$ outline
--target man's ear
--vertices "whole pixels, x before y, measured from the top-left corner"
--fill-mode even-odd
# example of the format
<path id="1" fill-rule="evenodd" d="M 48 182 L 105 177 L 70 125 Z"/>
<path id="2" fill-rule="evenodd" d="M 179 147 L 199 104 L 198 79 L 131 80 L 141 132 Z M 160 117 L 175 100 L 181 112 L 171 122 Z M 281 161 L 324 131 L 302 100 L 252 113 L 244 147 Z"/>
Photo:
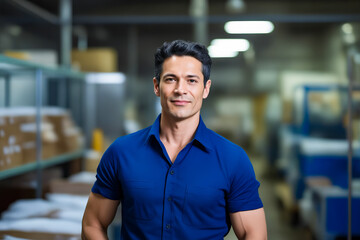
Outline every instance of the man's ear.
<path id="1" fill-rule="evenodd" d="M 154 89 L 154 93 L 157 94 L 155 95 L 159 97 L 160 95 L 159 83 L 155 77 L 153 79 Z"/>
<path id="2" fill-rule="evenodd" d="M 209 80 L 211 79 L 207 80 L 205 85 L 203 95 L 203 99 L 206 99 L 208 96 L 210 92 L 211 84 L 211 80 Z"/>

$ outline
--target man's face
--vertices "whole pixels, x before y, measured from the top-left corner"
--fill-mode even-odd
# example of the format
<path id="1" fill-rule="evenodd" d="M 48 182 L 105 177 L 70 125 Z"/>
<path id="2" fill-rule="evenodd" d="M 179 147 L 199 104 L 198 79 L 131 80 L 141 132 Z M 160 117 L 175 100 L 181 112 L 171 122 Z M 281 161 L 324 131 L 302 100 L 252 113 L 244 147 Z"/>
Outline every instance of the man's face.
<path id="1" fill-rule="evenodd" d="M 162 114 L 172 118 L 175 120 L 181 120 L 199 116 L 203 99 L 207 98 L 210 90 L 211 80 L 208 80 L 204 87 L 204 78 L 202 72 L 202 63 L 194 57 L 188 56 L 175 56 L 175 55 L 166 59 L 163 64 L 159 84 L 155 78 L 153 80 L 155 94 L 160 97 L 162 109 Z"/>

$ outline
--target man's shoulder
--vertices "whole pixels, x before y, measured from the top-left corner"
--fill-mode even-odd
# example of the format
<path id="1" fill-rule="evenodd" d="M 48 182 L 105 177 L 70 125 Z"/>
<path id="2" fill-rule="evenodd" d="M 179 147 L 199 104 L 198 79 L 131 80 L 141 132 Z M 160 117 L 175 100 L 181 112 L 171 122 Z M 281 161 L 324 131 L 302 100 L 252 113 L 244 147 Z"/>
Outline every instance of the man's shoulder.
<path id="1" fill-rule="evenodd" d="M 238 145 L 214 131 L 210 129 L 206 129 L 208 130 L 207 135 L 208 133 L 208 137 L 212 144 L 214 148 L 217 148 L 222 150 L 225 148 L 229 150 L 239 151 L 243 151 L 243 149 Z"/>
<path id="2" fill-rule="evenodd" d="M 112 145 L 117 146 L 125 146 L 123 147 L 138 145 L 136 144 L 144 143 L 144 142 L 148 136 L 151 127 L 152 126 L 148 127 L 132 133 L 119 137 L 114 141 Z"/>

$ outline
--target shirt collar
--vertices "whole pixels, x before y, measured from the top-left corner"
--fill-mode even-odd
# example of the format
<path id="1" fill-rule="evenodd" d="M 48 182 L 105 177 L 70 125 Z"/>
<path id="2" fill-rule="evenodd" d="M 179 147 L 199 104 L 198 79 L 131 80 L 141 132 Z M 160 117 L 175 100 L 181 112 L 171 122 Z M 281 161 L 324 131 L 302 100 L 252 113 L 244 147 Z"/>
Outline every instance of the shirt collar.
<path id="1" fill-rule="evenodd" d="M 158 142 L 160 142 L 160 135 L 159 137 L 160 129 L 160 124 L 161 114 L 159 114 L 152 126 L 151 125 L 150 130 L 147 137 L 147 141 L 149 141 L 151 137 L 155 137 Z"/>
<path id="2" fill-rule="evenodd" d="M 210 139 L 208 134 L 209 130 L 204 123 L 201 116 L 200 117 L 199 124 L 194 137 L 193 142 L 196 142 L 203 146 L 207 151 L 212 149 Z M 147 141 L 149 141 L 151 137 L 154 137 L 159 143 L 160 141 L 160 134 L 159 136 L 160 130 L 160 124 L 161 114 L 159 114 L 153 125 L 151 127 L 147 137 Z"/>
<path id="3" fill-rule="evenodd" d="M 212 148 L 212 147 L 209 134 L 209 129 L 208 129 L 203 121 L 201 115 L 200 117 L 199 124 L 194 137 L 194 141 L 196 141 L 202 145 L 206 150 L 211 150 Z"/>

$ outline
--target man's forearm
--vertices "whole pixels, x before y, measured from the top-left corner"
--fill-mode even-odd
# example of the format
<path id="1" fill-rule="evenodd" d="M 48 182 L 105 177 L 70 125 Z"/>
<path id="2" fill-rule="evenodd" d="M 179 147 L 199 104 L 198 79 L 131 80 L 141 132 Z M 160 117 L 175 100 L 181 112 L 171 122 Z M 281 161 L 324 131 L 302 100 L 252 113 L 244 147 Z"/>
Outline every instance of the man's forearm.
<path id="1" fill-rule="evenodd" d="M 108 240 L 107 234 L 105 230 L 95 227 L 89 226 L 87 226 L 82 228 L 81 239 L 84 240 Z"/>

